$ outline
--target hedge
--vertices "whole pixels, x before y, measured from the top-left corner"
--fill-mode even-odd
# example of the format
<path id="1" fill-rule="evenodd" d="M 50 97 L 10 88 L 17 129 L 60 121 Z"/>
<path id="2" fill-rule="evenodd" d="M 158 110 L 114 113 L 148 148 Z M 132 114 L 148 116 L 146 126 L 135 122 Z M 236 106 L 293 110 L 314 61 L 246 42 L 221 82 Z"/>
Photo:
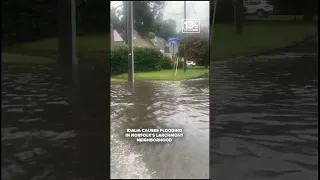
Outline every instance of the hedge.
<path id="1" fill-rule="evenodd" d="M 172 67 L 172 60 L 168 57 L 163 54 L 157 49 L 153 48 L 139 47 L 134 47 L 134 66 L 135 72 L 140 72 L 157 71 L 165 69 L 171 69 Z M 111 75 L 116 75 L 126 73 L 128 72 L 128 47 L 124 45 L 117 45 L 119 46 L 114 46 L 111 51 Z"/>

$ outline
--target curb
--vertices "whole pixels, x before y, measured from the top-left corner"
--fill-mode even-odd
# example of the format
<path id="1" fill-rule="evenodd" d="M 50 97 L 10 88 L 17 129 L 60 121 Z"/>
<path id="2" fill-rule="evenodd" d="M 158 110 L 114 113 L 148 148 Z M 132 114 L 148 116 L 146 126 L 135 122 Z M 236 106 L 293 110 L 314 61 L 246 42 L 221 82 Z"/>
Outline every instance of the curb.
<path id="1" fill-rule="evenodd" d="M 204 78 L 209 78 L 209 72 L 208 72 L 204 74 L 199 76 L 187 79 L 184 80 L 187 80 L 199 79 Z"/>

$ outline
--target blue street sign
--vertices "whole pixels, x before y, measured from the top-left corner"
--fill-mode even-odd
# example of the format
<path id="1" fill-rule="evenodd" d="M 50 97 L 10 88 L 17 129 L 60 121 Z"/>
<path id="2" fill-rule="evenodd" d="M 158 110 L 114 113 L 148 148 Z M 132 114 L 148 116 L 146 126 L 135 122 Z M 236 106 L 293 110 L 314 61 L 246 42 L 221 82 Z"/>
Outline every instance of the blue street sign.
<path id="1" fill-rule="evenodd" d="M 174 44 L 176 44 L 176 42 L 178 41 L 174 40 L 169 41 Z"/>
<path id="2" fill-rule="evenodd" d="M 169 37 L 168 40 L 170 43 L 176 44 L 177 41 L 181 39 L 178 37 Z"/>

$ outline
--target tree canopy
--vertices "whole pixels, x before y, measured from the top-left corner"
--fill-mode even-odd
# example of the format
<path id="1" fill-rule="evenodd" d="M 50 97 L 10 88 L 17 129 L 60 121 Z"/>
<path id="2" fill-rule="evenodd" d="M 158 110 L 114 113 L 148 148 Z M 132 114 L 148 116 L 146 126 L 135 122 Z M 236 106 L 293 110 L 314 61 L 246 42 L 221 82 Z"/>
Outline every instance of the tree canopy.
<path id="1" fill-rule="evenodd" d="M 209 65 L 210 51 L 209 46 L 210 46 L 208 29 L 203 27 L 203 31 L 201 28 L 201 33 L 193 34 L 188 35 L 186 39 L 182 38 L 180 44 L 178 54 L 181 57 L 183 57 L 185 52 L 184 51 L 184 43 L 185 45 L 186 53 L 188 61 L 189 60 L 194 60 L 199 65 L 205 66 Z"/>
<path id="2" fill-rule="evenodd" d="M 133 1 L 133 24 L 134 28 L 140 35 L 146 37 L 150 37 L 147 35 L 151 32 L 160 37 L 166 39 L 171 36 L 177 36 L 176 27 L 176 23 L 173 19 L 163 20 L 163 15 L 162 11 L 166 4 L 165 1 Z M 124 18 L 118 18 L 124 14 L 125 12 L 113 9 L 111 11 L 111 21 L 115 29 L 120 33 L 124 31 Z"/>

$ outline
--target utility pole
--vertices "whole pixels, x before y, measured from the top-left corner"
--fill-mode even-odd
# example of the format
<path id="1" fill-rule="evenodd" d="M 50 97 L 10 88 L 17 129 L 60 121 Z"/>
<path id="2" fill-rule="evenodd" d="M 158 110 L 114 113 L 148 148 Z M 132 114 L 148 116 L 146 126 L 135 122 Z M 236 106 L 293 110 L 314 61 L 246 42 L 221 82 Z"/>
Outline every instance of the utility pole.
<path id="1" fill-rule="evenodd" d="M 134 82 L 134 62 L 133 45 L 133 1 L 124 1 L 122 2 L 127 3 L 127 24 L 127 33 L 128 51 L 128 81 L 130 82 Z"/>
<path id="2" fill-rule="evenodd" d="M 187 37 L 185 32 L 184 34 L 184 57 L 183 68 L 185 73 L 186 71 L 186 62 L 187 54 L 186 49 Z M 184 1 L 184 19 L 186 19 L 186 1 Z"/>
<path id="3" fill-rule="evenodd" d="M 244 1 L 242 0 L 237 0 L 235 2 L 237 3 L 235 4 L 236 10 L 236 18 L 235 22 L 236 26 L 236 33 L 241 35 L 243 30 L 244 16 Z"/>
<path id="4" fill-rule="evenodd" d="M 123 38 L 126 45 L 128 45 L 128 13 L 129 9 L 128 5 L 128 1 L 123 1 L 124 15 L 124 31 Z"/>
<path id="5" fill-rule="evenodd" d="M 66 64 L 78 65 L 78 60 L 76 56 L 76 9 L 75 0 L 59 0 L 58 3 L 59 15 L 58 20 L 58 24 L 59 44 L 58 42 L 59 50 L 59 62 Z"/>

